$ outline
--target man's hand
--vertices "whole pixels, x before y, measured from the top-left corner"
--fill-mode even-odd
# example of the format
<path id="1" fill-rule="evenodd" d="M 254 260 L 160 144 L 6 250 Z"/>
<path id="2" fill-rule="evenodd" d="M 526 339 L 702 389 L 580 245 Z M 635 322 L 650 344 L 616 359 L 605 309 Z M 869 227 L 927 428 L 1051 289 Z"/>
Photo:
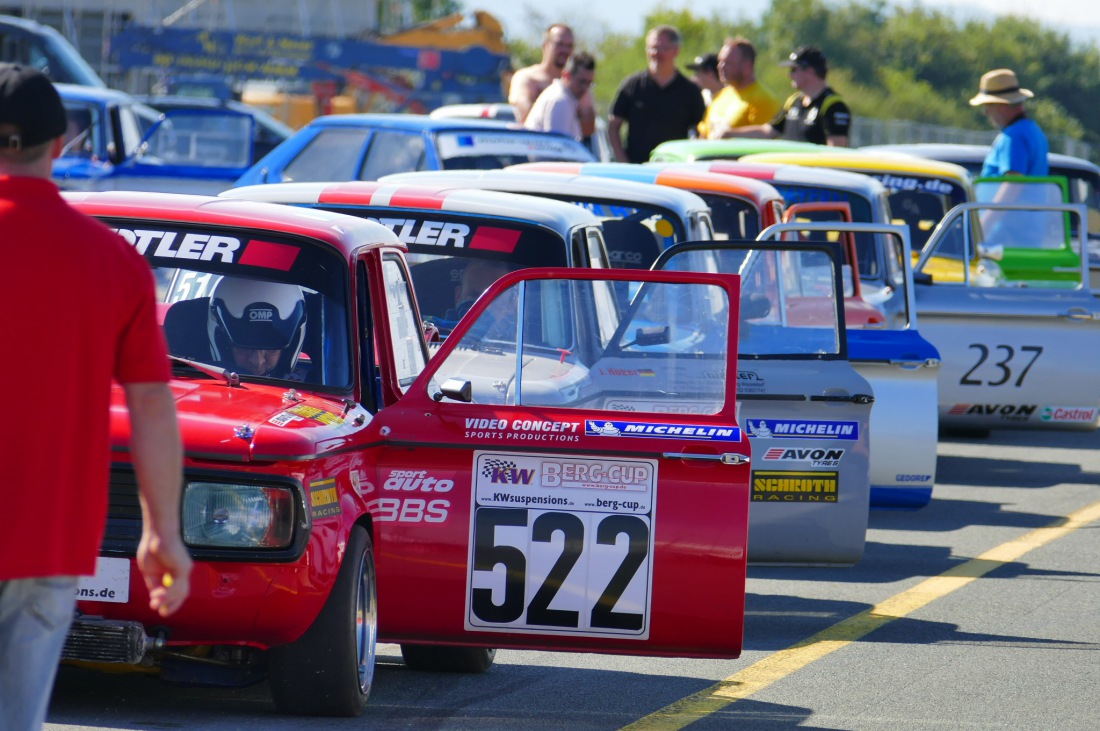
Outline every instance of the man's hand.
<path id="1" fill-rule="evenodd" d="M 182 540 L 177 535 L 165 536 L 156 535 L 151 531 L 144 531 L 138 550 L 137 560 L 150 596 L 150 608 L 163 617 L 167 617 L 179 609 L 189 594 L 192 560 Z"/>

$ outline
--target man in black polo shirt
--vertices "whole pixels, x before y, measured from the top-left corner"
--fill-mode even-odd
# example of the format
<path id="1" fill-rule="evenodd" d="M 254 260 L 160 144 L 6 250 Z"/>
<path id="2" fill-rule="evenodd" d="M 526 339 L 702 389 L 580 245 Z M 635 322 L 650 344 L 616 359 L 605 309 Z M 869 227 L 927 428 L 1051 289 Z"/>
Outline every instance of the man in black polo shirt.
<path id="1" fill-rule="evenodd" d="M 726 135 L 740 137 L 777 138 L 833 146 L 848 147 L 852 115 L 847 105 L 834 90 L 826 84 L 827 64 L 825 55 L 814 46 L 804 46 L 797 49 L 779 65 L 789 67 L 792 84 L 798 91 L 787 99 L 779 113 L 767 124 L 733 128 Z"/>
<path id="2" fill-rule="evenodd" d="M 692 133 L 705 114 L 705 104 L 699 87 L 681 74 L 675 64 L 680 48 L 680 33 L 673 26 L 663 25 L 651 29 L 646 37 L 647 69 L 627 77 L 620 85 L 610 113 L 608 128 L 609 139 L 617 161 L 639 163 L 646 162 L 653 148 L 667 140 L 686 138 Z M 621 128 L 624 122 L 628 124 L 625 149 L 621 137 Z"/>

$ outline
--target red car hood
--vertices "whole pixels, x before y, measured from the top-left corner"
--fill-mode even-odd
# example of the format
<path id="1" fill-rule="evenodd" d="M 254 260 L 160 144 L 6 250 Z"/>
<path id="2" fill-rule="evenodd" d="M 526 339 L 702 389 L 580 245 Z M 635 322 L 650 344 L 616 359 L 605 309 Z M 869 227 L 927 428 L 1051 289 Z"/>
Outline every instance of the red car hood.
<path id="1" fill-rule="evenodd" d="M 348 409 L 344 402 L 336 398 L 292 390 L 287 387 L 244 383 L 235 388 L 214 380 L 177 379 L 171 382 L 185 455 L 192 458 L 223 459 L 234 462 L 257 460 L 303 459 L 346 446 L 367 420 L 370 415 L 358 406 Z M 127 449 L 130 441 L 130 427 L 123 390 L 116 384 L 112 394 L 111 425 L 112 447 L 115 451 Z"/>

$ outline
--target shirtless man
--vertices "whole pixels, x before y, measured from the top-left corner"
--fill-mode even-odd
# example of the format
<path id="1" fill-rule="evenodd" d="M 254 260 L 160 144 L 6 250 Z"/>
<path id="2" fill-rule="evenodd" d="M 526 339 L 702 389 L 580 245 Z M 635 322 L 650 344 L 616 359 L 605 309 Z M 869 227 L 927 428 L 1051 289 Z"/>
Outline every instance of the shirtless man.
<path id="1" fill-rule="evenodd" d="M 540 63 L 520 69 L 513 74 L 507 101 L 516 109 L 517 123 L 524 123 L 536 98 L 555 80 L 560 78 L 565 65 L 573 51 L 574 45 L 573 33 L 570 27 L 563 24 L 553 24 L 546 30 L 543 37 L 542 56 Z M 595 105 L 591 90 L 588 90 L 580 100 L 579 109 L 582 136 L 586 138 L 595 133 Z"/>

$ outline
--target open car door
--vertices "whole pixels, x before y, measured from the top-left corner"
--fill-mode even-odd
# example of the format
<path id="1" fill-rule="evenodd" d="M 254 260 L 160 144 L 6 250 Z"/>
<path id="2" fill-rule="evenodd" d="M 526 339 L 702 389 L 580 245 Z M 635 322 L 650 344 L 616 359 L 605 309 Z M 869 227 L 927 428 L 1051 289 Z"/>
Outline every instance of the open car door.
<path id="1" fill-rule="evenodd" d="M 715 270 L 742 274 L 741 317 L 738 345 L 738 419 L 750 436 L 753 460 L 749 537 L 749 561 L 755 563 L 851 565 L 861 558 L 866 534 L 869 501 L 868 428 L 873 399 L 871 388 L 848 361 L 841 291 L 841 251 L 836 243 L 766 242 L 704 242 L 679 245 L 664 252 L 655 265 L 667 271 Z"/>
<path id="2" fill-rule="evenodd" d="M 1087 260 L 1079 261 L 1074 287 L 1068 289 L 1065 282 L 1024 285 L 979 286 L 966 263 L 975 251 L 971 214 L 1030 211 L 1074 216 L 1079 250 L 1083 252 L 1086 210 L 1083 204 L 1020 205 L 970 203 L 952 208 L 928 242 L 916 267 L 916 303 L 923 333 L 943 355 L 939 383 L 939 419 L 942 426 L 964 429 L 1021 428 L 1092 430 L 1097 426 L 1100 383 L 1094 370 L 1100 356 L 1100 305 L 1088 290 Z M 922 269 L 935 257 L 942 267 L 952 261 L 957 270 L 947 275 L 959 283 L 936 283 L 934 277 L 921 277 Z"/>
<path id="3" fill-rule="evenodd" d="M 743 633 L 750 446 L 736 422 L 736 357 L 739 280 L 722 275 L 578 269 L 528 269 L 503 276 L 478 300 L 402 398 L 375 418 L 381 454 L 371 491 L 378 554 L 379 639 L 405 645 L 499 647 L 705 657 L 738 657 Z"/>
<path id="4" fill-rule="evenodd" d="M 847 333 L 849 361 L 871 385 L 876 402 L 870 420 L 871 508 L 920 508 L 931 500 L 937 457 L 938 426 L 937 397 L 940 354 L 919 332 L 914 296 L 908 225 L 855 223 L 799 223 L 775 226 L 762 233 L 761 238 L 780 238 L 793 229 L 850 239 L 859 233 L 883 248 L 880 259 L 886 263 L 886 280 L 891 290 L 891 315 L 882 326 L 858 329 L 849 319 Z M 858 279 L 858 269 L 852 268 L 853 276 Z M 848 257 L 853 256 L 851 248 L 845 248 Z"/>
<path id="5" fill-rule="evenodd" d="M 1043 286 L 1075 286 L 1080 268 L 1080 249 L 1074 250 L 1074 238 L 1077 234 L 1075 218 L 1062 212 L 1014 209 L 985 209 L 981 216 L 984 250 L 996 253 L 996 258 L 1007 282 Z M 1000 203 L 1016 206 L 1031 204 L 1043 205 L 1069 203 L 1068 183 L 1064 176 L 1014 176 L 977 178 L 974 183 L 976 201 L 980 203 Z"/>

